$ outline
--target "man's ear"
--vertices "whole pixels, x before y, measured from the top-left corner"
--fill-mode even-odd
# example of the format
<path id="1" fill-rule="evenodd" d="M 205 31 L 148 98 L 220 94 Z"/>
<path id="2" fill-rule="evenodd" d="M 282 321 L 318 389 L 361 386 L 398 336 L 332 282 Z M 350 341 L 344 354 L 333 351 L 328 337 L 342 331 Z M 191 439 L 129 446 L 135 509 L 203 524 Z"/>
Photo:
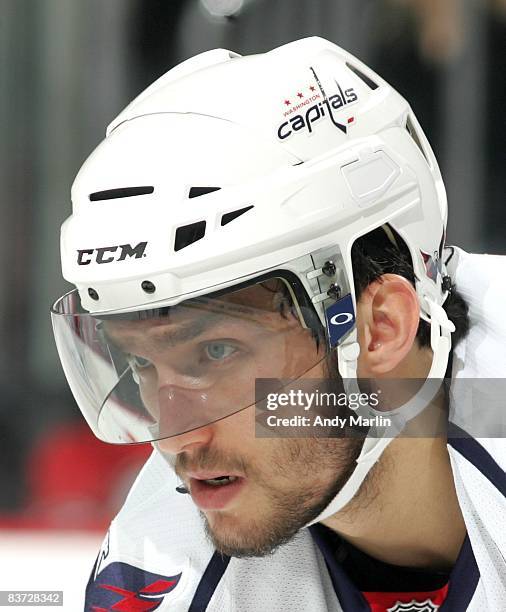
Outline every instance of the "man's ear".
<path id="1" fill-rule="evenodd" d="M 385 274 L 371 284 L 364 290 L 358 303 L 357 321 L 360 346 L 359 368 L 360 376 L 372 378 L 386 376 L 394 372 L 410 351 L 414 343 L 419 323 L 420 309 L 415 289 L 407 279 L 395 274 Z"/>

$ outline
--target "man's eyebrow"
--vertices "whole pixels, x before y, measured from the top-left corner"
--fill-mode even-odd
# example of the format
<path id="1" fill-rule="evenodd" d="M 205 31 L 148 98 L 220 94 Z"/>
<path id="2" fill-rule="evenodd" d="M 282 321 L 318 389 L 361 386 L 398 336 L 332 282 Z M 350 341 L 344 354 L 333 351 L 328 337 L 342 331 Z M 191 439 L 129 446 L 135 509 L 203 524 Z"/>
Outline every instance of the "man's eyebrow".
<path id="1" fill-rule="evenodd" d="M 217 301 L 197 298 L 195 301 L 198 308 L 205 307 L 206 311 L 213 315 L 217 314 L 221 314 L 225 309 L 227 313 L 236 313 L 244 315 L 248 318 L 255 320 L 259 313 L 259 308 L 253 308 L 249 306 L 229 301 Z M 192 307 L 189 304 L 188 307 Z"/>
<path id="2" fill-rule="evenodd" d="M 221 323 L 224 319 L 230 319 L 224 314 L 202 317 L 195 321 L 184 323 L 173 329 L 164 329 L 160 334 L 156 334 L 152 341 L 163 343 L 164 346 L 175 346 L 194 339 Z"/>
<path id="3" fill-rule="evenodd" d="M 175 329 L 164 329 L 159 333 L 155 333 L 154 337 L 151 337 L 146 334 L 141 334 L 141 342 L 148 341 L 153 344 L 156 343 L 161 343 L 164 347 L 177 345 L 194 339 L 226 320 L 230 323 L 230 316 L 225 313 L 213 313 L 190 322 L 180 324 Z M 127 348 L 129 344 L 137 344 L 139 341 L 139 333 L 135 333 L 127 332 L 119 338 L 107 328 L 106 324 L 102 328 L 107 339 L 119 348 L 127 352 Z"/>

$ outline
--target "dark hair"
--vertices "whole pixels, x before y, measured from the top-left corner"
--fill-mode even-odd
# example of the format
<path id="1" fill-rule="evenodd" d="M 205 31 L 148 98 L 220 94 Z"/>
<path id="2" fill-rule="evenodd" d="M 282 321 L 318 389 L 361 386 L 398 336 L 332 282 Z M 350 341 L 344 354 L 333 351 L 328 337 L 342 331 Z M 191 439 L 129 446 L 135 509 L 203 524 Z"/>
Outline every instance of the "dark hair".
<path id="1" fill-rule="evenodd" d="M 390 273 L 399 275 L 407 279 L 414 287 L 415 277 L 410 253 L 405 243 L 396 231 L 388 225 L 387 231 L 392 232 L 396 245 L 391 240 L 382 226 L 357 239 L 353 245 L 351 254 L 354 273 L 355 287 L 357 302 L 366 287 L 371 283 L 379 279 L 384 274 Z M 453 348 L 468 333 L 469 327 L 468 307 L 462 296 L 458 292 L 453 284 L 451 285 L 450 292 L 443 306 L 449 319 L 455 324 L 456 330 L 452 335 L 452 344 Z M 430 347 L 430 325 L 421 319 L 416 336 L 420 347 Z"/>

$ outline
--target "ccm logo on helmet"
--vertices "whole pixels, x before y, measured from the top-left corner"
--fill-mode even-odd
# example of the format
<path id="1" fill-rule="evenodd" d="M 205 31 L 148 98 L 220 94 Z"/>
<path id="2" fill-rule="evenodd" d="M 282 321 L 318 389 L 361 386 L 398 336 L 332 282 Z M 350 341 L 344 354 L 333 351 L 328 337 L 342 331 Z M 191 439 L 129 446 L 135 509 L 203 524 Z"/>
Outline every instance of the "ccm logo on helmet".
<path id="1" fill-rule="evenodd" d="M 330 324 L 335 325 L 344 325 L 352 321 L 354 317 L 352 313 L 341 312 L 333 316 L 329 319 Z"/>
<path id="2" fill-rule="evenodd" d="M 129 258 L 139 259 L 145 256 L 145 250 L 148 244 L 147 241 L 138 243 L 135 247 L 129 244 L 125 244 L 114 246 L 95 248 L 97 249 L 82 249 L 77 251 L 77 261 L 78 265 L 88 265 L 93 262 L 99 264 L 110 263 L 114 261 L 123 261 Z"/>
<path id="3" fill-rule="evenodd" d="M 340 123 L 334 118 L 333 110 L 337 110 L 358 100 L 358 96 L 353 88 L 346 89 L 344 92 L 336 81 L 339 90 L 339 94 L 335 94 L 324 100 L 308 108 L 305 115 L 297 115 L 280 125 L 277 132 L 279 139 L 283 140 L 287 138 L 295 132 L 305 129 L 312 134 L 312 124 L 325 117 L 327 111 L 330 119 L 335 126 L 343 132 L 347 134 L 347 126 Z"/>

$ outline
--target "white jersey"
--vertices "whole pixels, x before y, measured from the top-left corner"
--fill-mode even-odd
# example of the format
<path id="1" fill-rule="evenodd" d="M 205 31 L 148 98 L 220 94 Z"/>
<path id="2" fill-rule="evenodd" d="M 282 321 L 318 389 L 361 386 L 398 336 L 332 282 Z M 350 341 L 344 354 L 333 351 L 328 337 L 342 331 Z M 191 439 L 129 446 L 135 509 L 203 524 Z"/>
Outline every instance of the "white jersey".
<path id="1" fill-rule="evenodd" d="M 174 489 L 180 482 L 161 455 L 155 450 L 135 482 L 122 509 L 113 521 L 92 573 L 86 594 L 86 610 L 97 612 L 109 610 L 150 610 L 185 612 L 370 612 L 370 606 L 339 565 L 317 526 L 302 529 L 293 540 L 267 557 L 240 559 L 219 555 L 206 538 L 201 517 L 190 496 L 178 494 Z M 498 612 L 506 611 L 506 500 L 506 443 L 500 439 L 457 438 L 449 440 L 448 447 L 458 497 L 468 534 L 450 577 L 446 599 L 440 607 L 429 600 L 394 604 L 391 611 Z M 506 326 L 501 310 L 506 300 L 506 258 L 466 254 L 457 249 L 449 265 L 454 281 L 470 307 L 471 330 L 468 336 L 454 351 L 454 377 L 506 378 Z M 457 404 L 449 407 L 458 424 Z"/>

